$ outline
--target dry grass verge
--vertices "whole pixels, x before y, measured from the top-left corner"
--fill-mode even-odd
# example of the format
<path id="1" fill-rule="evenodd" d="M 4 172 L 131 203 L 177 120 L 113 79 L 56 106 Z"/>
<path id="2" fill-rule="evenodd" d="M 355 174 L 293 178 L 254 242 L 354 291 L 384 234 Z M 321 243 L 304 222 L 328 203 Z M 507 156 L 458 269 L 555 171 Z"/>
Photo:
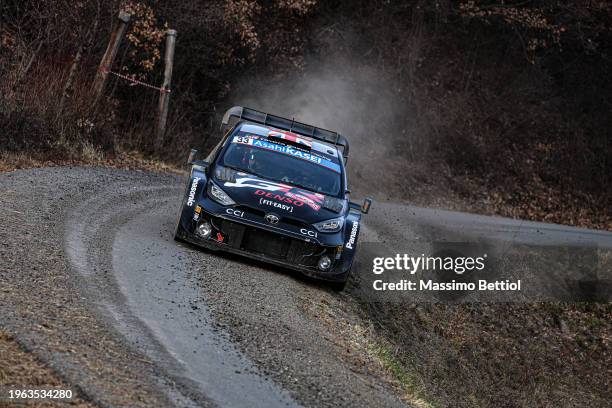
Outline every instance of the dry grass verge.
<path id="1" fill-rule="evenodd" d="M 326 327 L 324 337 L 337 346 L 338 355 L 354 372 L 362 374 L 365 379 L 381 378 L 395 394 L 412 406 L 421 408 L 442 407 L 520 407 L 547 406 L 570 407 L 580 406 L 605 407 L 612 398 L 610 383 L 612 362 L 611 358 L 612 308 L 611 304 L 583 303 L 482 304 L 412 304 L 362 303 L 348 292 L 344 295 L 314 299 L 302 298 L 302 306 L 307 314 L 321 322 Z"/>
<path id="2" fill-rule="evenodd" d="M 11 334 L 0 330 L 0 388 L 14 387 L 21 389 L 35 389 L 48 388 L 52 387 L 57 388 L 67 389 L 71 387 L 59 378 L 51 369 L 41 362 L 31 353 L 27 352 L 19 345 Z M 70 402 L 54 403 L 30 403 L 26 405 L 29 407 L 42 407 L 66 406 L 87 408 L 96 406 L 75 395 Z M 13 403 L 4 405 L 0 398 L 0 406 L 13 407 L 18 405 Z"/>
<path id="3" fill-rule="evenodd" d="M 49 158 L 44 154 L 19 152 L 19 153 L 0 152 L 0 172 L 8 172 L 21 169 L 63 166 L 96 166 L 118 168 L 129 170 L 136 170 L 160 172 L 167 172 L 177 174 L 187 174 L 186 168 L 181 168 L 175 164 L 154 159 L 146 158 L 142 153 L 135 151 L 123 152 L 116 154 L 114 158 L 108 158 L 103 154 L 96 150 L 96 154 L 91 151 L 78 157 L 72 158 Z"/>

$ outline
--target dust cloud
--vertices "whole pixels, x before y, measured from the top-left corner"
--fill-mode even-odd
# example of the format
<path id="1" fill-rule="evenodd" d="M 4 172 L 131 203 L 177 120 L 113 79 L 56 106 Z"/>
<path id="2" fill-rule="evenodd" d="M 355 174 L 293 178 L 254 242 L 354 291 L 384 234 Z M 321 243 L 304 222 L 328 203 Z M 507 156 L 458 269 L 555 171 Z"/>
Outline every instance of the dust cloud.
<path id="1" fill-rule="evenodd" d="M 335 59 L 334 63 L 310 63 L 304 71 L 286 78 L 245 78 L 238 85 L 232 99 L 238 105 L 246 106 L 338 132 L 348 138 L 350 145 L 350 154 L 348 162 L 349 184 L 355 198 L 368 194 L 388 200 L 388 193 L 402 177 L 397 167 L 398 161 L 406 161 L 401 152 L 410 139 L 411 123 L 414 117 L 396 88 L 374 69 L 364 66 L 356 67 Z"/>

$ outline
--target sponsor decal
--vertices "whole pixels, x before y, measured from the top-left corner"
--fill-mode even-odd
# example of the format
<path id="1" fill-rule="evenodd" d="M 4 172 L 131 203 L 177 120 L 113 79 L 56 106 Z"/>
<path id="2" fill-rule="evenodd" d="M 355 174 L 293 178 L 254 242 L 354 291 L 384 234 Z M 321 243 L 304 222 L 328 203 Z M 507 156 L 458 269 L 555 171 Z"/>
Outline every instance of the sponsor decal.
<path id="1" fill-rule="evenodd" d="M 241 135 L 246 134 L 253 137 L 269 137 L 269 133 L 271 129 L 257 125 L 248 124 L 244 124 L 241 128 Z M 320 143 L 313 139 L 309 137 L 303 136 L 299 136 L 299 137 L 312 143 L 311 149 L 320 152 L 324 152 L 334 157 L 338 157 L 336 152 L 328 146 L 324 144 Z M 287 133 L 293 134 L 293 132 L 289 132 Z"/>
<path id="2" fill-rule="evenodd" d="M 255 195 L 268 198 L 283 203 L 293 205 L 297 207 L 301 207 L 305 204 L 316 211 L 320 210 L 325 198 L 323 194 L 305 191 L 290 185 L 280 183 L 276 183 L 260 179 L 256 179 L 248 177 L 237 178 L 235 182 L 227 182 L 223 185 L 227 187 L 248 188 L 256 188 Z M 264 204 L 261 199 L 259 204 Z M 266 202 L 265 205 L 271 205 Z M 270 193 L 275 192 L 275 194 Z"/>
<path id="3" fill-rule="evenodd" d="M 233 208 L 228 208 L 227 210 L 226 208 L 226 213 L 233 216 L 243 218 L 244 214 L 244 212 Z"/>
<path id="4" fill-rule="evenodd" d="M 285 193 L 286 196 L 304 202 L 315 211 L 319 211 L 321 207 L 321 205 L 316 202 L 315 201 L 315 200 L 309 197 L 305 194 L 293 193 L 289 191 Z M 313 193 L 309 193 L 310 196 L 314 195 L 322 200 L 324 199 L 324 196 L 319 194 Z"/>
<path id="5" fill-rule="evenodd" d="M 195 177 L 192 182 L 192 184 L 189 193 L 187 204 L 189 207 L 193 206 L 193 205 L 195 201 L 195 195 L 200 178 L 199 177 Z"/>
<path id="6" fill-rule="evenodd" d="M 289 212 L 293 212 L 294 207 L 293 207 L 289 205 L 279 203 L 269 200 L 261 198 L 260 198 L 259 202 L 261 205 L 265 205 L 272 206 L 279 209 Z"/>
<path id="7" fill-rule="evenodd" d="M 304 206 L 304 202 L 287 197 L 281 194 L 276 194 L 262 190 L 256 190 L 254 195 L 260 196 L 259 203 L 263 205 L 273 206 L 284 210 L 289 212 L 293 212 L 293 206 L 300 207 Z"/>
<path id="8" fill-rule="evenodd" d="M 338 247 L 337 245 L 335 259 L 338 260 L 340 259 L 342 254 L 343 248 L 342 244 L 341 246 L 340 244 Z"/>
<path id="9" fill-rule="evenodd" d="M 316 238 L 317 236 L 317 232 L 303 228 L 301 230 L 300 228 L 300 233 L 304 235 L 306 235 L 310 237 Z"/>
<path id="10" fill-rule="evenodd" d="M 272 182 L 261 179 L 257 179 L 248 177 L 240 177 L 242 178 L 237 178 L 235 182 L 225 182 L 224 186 L 228 187 L 241 188 L 255 188 L 264 190 L 269 191 L 287 191 L 293 187 L 286 185 Z"/>
<path id="11" fill-rule="evenodd" d="M 330 169 L 340 174 L 340 167 L 338 164 L 310 152 L 291 146 L 274 143 L 265 139 L 261 139 L 251 135 L 248 136 L 235 136 L 232 141 L 234 143 L 244 144 L 263 149 L 275 151 L 284 154 L 288 155 L 320 165 Z"/>
<path id="12" fill-rule="evenodd" d="M 201 213 L 201 207 L 198 205 L 196 205 L 194 212 L 193 219 L 194 221 L 198 221 L 200 219 Z"/>
<path id="13" fill-rule="evenodd" d="M 299 135 L 290 132 L 280 131 L 276 131 L 270 130 L 268 133 L 268 137 L 278 138 L 303 145 L 308 148 L 312 148 L 312 140 L 308 138 L 299 136 Z"/>
<path id="14" fill-rule="evenodd" d="M 345 245 L 347 249 L 351 249 L 352 250 L 356 240 L 359 223 L 355 221 L 352 224 L 351 232 L 349 238 L 348 242 Z"/>

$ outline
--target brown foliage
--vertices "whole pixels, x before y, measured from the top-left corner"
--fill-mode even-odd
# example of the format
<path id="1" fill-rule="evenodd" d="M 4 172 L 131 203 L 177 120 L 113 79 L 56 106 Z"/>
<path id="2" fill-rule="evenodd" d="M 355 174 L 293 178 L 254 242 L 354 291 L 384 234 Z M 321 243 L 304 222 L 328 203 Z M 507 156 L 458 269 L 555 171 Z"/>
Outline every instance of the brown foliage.
<path id="1" fill-rule="evenodd" d="M 158 95 L 147 88 L 129 86 L 124 80 L 111 79 L 102 109 L 93 113 L 88 109 L 87 91 L 120 5 L 134 15 L 114 69 L 149 83 L 160 85 L 164 29 L 177 28 L 178 32 L 166 158 L 178 160 L 189 145 L 204 148 L 213 144 L 220 111 L 235 101 L 234 86 L 242 78 L 282 78 L 285 73 L 306 69 L 320 61 L 349 61 L 345 71 L 362 70 L 374 72 L 397 93 L 398 112 L 388 132 L 402 136 L 392 140 L 394 154 L 387 162 L 395 164 L 385 172 L 417 174 L 413 182 L 391 190 L 398 192 L 392 199 L 412 199 L 431 185 L 447 188 L 474 210 L 534 219 L 610 228 L 612 200 L 605 187 L 612 182 L 612 152 L 609 141 L 612 126 L 611 85 L 612 4 L 603 2 L 442 1 L 385 1 L 323 2 L 312 0 L 218 0 L 209 2 L 140 0 L 82 2 L 9 0 L 2 3 L 0 22 L 0 120 L 13 131 L 4 133 L 3 147 L 12 149 L 51 148 L 65 149 L 67 145 L 93 143 L 107 150 L 117 143 L 146 152 L 152 151 L 150 138 Z M 78 50 L 83 49 L 74 93 L 63 108 L 59 106 L 68 72 Z"/>
<path id="2" fill-rule="evenodd" d="M 130 43 L 127 62 L 138 67 L 142 72 L 137 76 L 143 80 L 147 78 L 145 74 L 153 71 L 161 56 L 161 45 L 164 38 L 167 27 L 167 22 L 163 27 L 158 24 L 154 11 L 151 7 L 142 2 L 128 1 L 122 5 L 121 9 L 131 15 L 131 20 L 130 29 L 126 34 L 126 40 Z M 127 72 L 131 69 L 125 64 L 121 70 Z"/>

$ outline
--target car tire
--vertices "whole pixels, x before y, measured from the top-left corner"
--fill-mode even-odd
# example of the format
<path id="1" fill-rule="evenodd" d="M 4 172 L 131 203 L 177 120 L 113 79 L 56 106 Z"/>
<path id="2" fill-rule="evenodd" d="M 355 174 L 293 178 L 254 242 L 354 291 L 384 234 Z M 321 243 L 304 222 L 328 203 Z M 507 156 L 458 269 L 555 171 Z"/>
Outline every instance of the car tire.
<path id="1" fill-rule="evenodd" d="M 184 233 L 184 230 L 181 225 L 182 212 L 183 212 L 186 202 L 186 195 L 189 188 L 189 182 L 188 182 L 184 193 L 183 194 L 180 207 L 178 213 L 176 221 L 176 224 L 174 236 L 174 240 L 178 242 L 187 242 L 182 237 L 182 233 Z"/>
<path id="2" fill-rule="evenodd" d="M 179 232 L 182 228 L 180 225 L 180 218 L 179 220 L 176 227 L 174 236 L 174 240 L 178 242 L 186 242 L 184 238 L 180 235 L 180 232 Z"/>

